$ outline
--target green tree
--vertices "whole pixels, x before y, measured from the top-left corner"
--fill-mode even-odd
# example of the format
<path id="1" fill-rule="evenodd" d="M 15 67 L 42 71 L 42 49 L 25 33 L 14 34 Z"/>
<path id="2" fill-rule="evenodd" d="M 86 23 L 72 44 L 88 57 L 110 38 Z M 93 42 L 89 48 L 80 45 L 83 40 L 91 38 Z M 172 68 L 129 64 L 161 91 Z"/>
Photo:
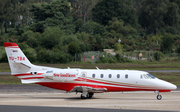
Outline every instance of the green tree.
<path id="1" fill-rule="evenodd" d="M 114 50 L 118 53 L 121 53 L 123 51 L 123 47 L 120 43 L 116 43 L 114 46 Z"/>
<path id="2" fill-rule="evenodd" d="M 166 23 L 170 26 L 175 25 L 179 25 L 179 15 L 178 11 L 179 9 L 178 4 L 177 4 L 173 2 L 172 2 L 170 3 L 169 3 L 166 16 Z"/>
<path id="3" fill-rule="evenodd" d="M 92 10 L 93 19 L 94 21 L 99 23 L 103 25 L 107 25 L 110 20 L 112 20 L 113 17 L 117 17 L 120 21 L 120 19 L 124 21 L 126 25 L 127 24 L 132 24 L 130 25 L 137 28 L 138 26 L 138 18 L 136 12 L 131 6 L 130 1 L 124 0 L 100 0 L 102 1 L 98 2 Z"/>
<path id="4" fill-rule="evenodd" d="M 167 52 L 172 50 L 173 44 L 173 35 L 169 34 L 165 34 L 162 39 L 161 48 L 162 53 L 163 52 Z"/>
<path id="5" fill-rule="evenodd" d="M 137 32 L 137 30 L 132 27 L 130 26 L 132 25 L 127 24 L 129 25 L 125 25 L 124 21 L 120 20 L 116 19 L 118 18 L 114 18 L 110 21 L 109 22 L 108 26 L 105 27 L 107 31 L 106 33 L 105 31 L 105 35 L 110 38 L 123 38 L 127 37 L 131 36 L 130 37 L 136 34 Z"/>
<path id="6" fill-rule="evenodd" d="M 74 42 L 71 42 L 68 46 L 68 51 L 71 55 L 75 55 L 75 53 L 80 53 L 80 48 L 78 44 Z"/>
<path id="7" fill-rule="evenodd" d="M 75 31 L 78 32 L 81 27 L 82 27 L 84 23 L 82 19 L 79 19 L 74 22 L 75 26 Z"/>
<path id="8" fill-rule="evenodd" d="M 71 4 L 73 15 L 75 18 L 76 19 L 81 19 L 85 22 L 89 20 L 90 17 L 91 19 L 91 11 L 92 9 L 98 1 L 99 0 L 68 0 L 72 3 Z"/>
<path id="9" fill-rule="evenodd" d="M 142 6 L 140 10 L 139 21 L 141 25 L 145 30 L 146 33 L 152 33 L 156 34 L 160 28 L 164 27 L 164 25 L 165 25 L 163 20 L 165 13 L 166 15 L 167 9 L 167 5 L 169 4 L 169 0 L 142 0 L 141 4 Z"/>
<path id="10" fill-rule="evenodd" d="M 50 27 L 59 26 L 61 30 L 65 30 L 67 34 L 69 34 L 73 33 L 75 29 L 74 29 L 75 27 L 73 23 L 73 19 L 71 14 L 69 5 L 67 1 L 62 0 L 58 0 L 48 4 L 44 3 L 40 4 L 34 4 L 32 7 L 31 12 L 35 13 L 34 14 L 34 16 L 35 22 L 31 25 L 30 29 L 37 32 L 44 32 L 45 28 Z"/>
<path id="11" fill-rule="evenodd" d="M 104 26 L 100 24 L 90 20 L 90 21 L 87 22 L 83 24 L 81 28 L 78 30 L 81 32 L 85 32 L 90 34 L 93 35 L 99 34 L 102 35 L 104 34 L 105 30 Z"/>
<path id="12" fill-rule="evenodd" d="M 15 24 L 18 16 L 17 15 L 19 9 L 18 6 L 18 0 L 0 0 L 0 18 L 1 30 L 1 34 L 3 33 L 3 29 L 5 26 L 5 31 L 7 34 L 7 28 L 9 27 L 9 23 L 10 23 L 14 26 L 12 27 L 15 27 Z"/>
<path id="13" fill-rule="evenodd" d="M 41 45 L 42 46 L 46 48 L 47 49 L 51 49 L 55 46 L 60 44 L 61 45 L 62 45 L 62 41 L 59 40 L 62 39 L 62 38 L 64 34 L 64 32 L 58 27 L 51 27 L 53 28 L 49 27 L 44 31 L 46 32 L 43 32 L 41 37 L 39 38 L 41 39 L 38 39 Z"/>

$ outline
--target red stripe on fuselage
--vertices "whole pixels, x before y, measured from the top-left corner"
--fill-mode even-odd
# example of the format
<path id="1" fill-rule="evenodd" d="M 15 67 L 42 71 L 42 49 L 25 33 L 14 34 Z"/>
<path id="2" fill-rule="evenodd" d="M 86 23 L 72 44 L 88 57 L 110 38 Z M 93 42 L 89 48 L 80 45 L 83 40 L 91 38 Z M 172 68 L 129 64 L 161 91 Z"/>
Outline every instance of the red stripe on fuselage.
<path id="1" fill-rule="evenodd" d="M 155 87 L 150 87 L 144 86 L 146 87 L 142 86 L 136 86 L 132 85 L 128 84 L 130 85 L 125 84 L 127 85 L 123 84 L 111 83 L 100 81 L 89 79 L 85 79 L 85 78 L 78 77 L 78 79 L 77 80 L 75 79 L 77 81 L 82 81 L 80 80 L 85 81 L 86 80 L 86 82 L 96 83 L 101 84 L 111 85 L 116 86 L 122 86 L 129 87 L 133 87 L 138 88 L 136 87 L 147 88 L 153 88 Z"/>
<path id="2" fill-rule="evenodd" d="M 23 73 L 25 74 L 14 74 L 12 75 L 17 77 L 18 76 L 23 76 L 36 75 L 42 75 L 43 73 L 32 74 L 28 73 Z"/>
<path id="3" fill-rule="evenodd" d="M 73 83 L 57 82 L 37 82 L 39 83 L 35 83 L 37 84 L 48 87 L 61 90 L 70 91 L 76 86 L 83 86 L 95 88 L 105 88 L 108 90 L 105 92 L 114 92 L 129 91 L 155 91 L 158 89 L 150 89 L 136 88 L 120 87 L 109 86 L 97 85 L 90 84 L 86 84 L 80 83 L 82 84 L 78 83 Z M 163 90 L 159 90 L 157 91 L 164 92 L 169 92 L 172 90 L 168 90 L 162 89 Z"/>

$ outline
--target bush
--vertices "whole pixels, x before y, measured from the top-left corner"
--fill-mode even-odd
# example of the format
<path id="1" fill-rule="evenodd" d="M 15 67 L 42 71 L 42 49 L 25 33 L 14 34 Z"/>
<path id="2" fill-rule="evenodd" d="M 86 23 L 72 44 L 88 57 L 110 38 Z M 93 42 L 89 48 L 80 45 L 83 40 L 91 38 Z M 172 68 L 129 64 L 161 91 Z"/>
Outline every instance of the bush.
<path id="1" fill-rule="evenodd" d="M 100 57 L 100 61 L 99 59 L 98 63 L 109 63 L 111 59 L 107 57 Z"/>
<path id="2" fill-rule="evenodd" d="M 180 45 L 176 50 L 177 53 L 180 53 Z"/>
<path id="3" fill-rule="evenodd" d="M 154 55 L 154 59 L 157 61 L 159 61 L 165 57 L 163 53 L 159 51 L 160 52 L 155 52 Z"/>
<path id="4" fill-rule="evenodd" d="M 124 57 L 118 53 L 118 54 L 115 55 L 116 58 L 118 63 L 129 62 L 133 62 L 131 60 L 125 57 Z"/>
<path id="5" fill-rule="evenodd" d="M 37 61 L 45 63 L 50 63 L 50 57 L 51 59 L 49 51 L 44 49 L 41 49 L 37 54 Z"/>
<path id="6" fill-rule="evenodd" d="M 80 53 L 81 52 L 80 49 L 79 45 L 74 42 L 71 42 L 68 46 L 68 52 L 72 55 L 74 55 L 76 53 Z"/>
<path id="7" fill-rule="evenodd" d="M 7 56 L 5 52 L 4 53 L 3 51 L 2 56 L 0 60 L 0 62 L 3 62 L 8 63 L 8 61 Z"/>
<path id="8" fill-rule="evenodd" d="M 122 45 L 118 43 L 117 42 L 114 46 L 114 50 L 118 52 L 122 52 L 123 48 L 123 45 Z"/>
<path id="9" fill-rule="evenodd" d="M 36 38 L 34 37 L 29 37 L 27 41 L 28 45 L 31 47 L 36 48 L 38 44 L 38 42 Z"/>
<path id="10" fill-rule="evenodd" d="M 108 57 L 100 57 L 100 60 L 96 63 L 117 63 L 117 61 L 116 57 L 111 55 L 111 58 L 110 56 Z M 110 54 L 109 53 L 109 55 L 110 55 Z"/>
<path id="11" fill-rule="evenodd" d="M 58 51 L 58 52 L 52 50 L 52 51 L 44 49 L 41 49 L 37 54 L 37 58 L 38 62 L 49 63 L 67 63 L 72 61 L 73 59 L 73 58 L 70 54 L 66 54 L 62 51 Z"/>
<path id="12" fill-rule="evenodd" d="M 52 52 L 50 55 L 50 59 L 51 63 L 67 63 L 73 60 L 73 57 L 72 56 L 68 54 L 63 54 L 65 53 L 61 51 L 59 52 Z"/>
<path id="13" fill-rule="evenodd" d="M 36 52 L 33 48 L 30 47 L 25 50 L 23 50 L 24 53 L 31 63 L 32 62 L 36 62 L 37 61 L 37 57 Z"/>
<path id="14" fill-rule="evenodd" d="M 163 37 L 161 45 L 161 51 L 163 52 L 167 52 L 172 50 L 174 40 L 173 39 L 173 35 L 169 34 L 165 34 Z"/>
<path id="15" fill-rule="evenodd" d="M 33 31 L 29 30 L 25 32 L 24 32 L 21 37 L 20 39 L 20 43 L 21 42 L 27 41 L 31 36 L 32 39 L 35 35 Z"/>

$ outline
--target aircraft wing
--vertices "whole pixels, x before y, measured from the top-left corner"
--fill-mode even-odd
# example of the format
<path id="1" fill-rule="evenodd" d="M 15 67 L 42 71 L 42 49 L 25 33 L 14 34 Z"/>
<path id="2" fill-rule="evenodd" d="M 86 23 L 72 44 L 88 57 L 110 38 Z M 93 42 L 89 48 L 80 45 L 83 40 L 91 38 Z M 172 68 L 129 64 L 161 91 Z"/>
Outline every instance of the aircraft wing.
<path id="1" fill-rule="evenodd" d="M 101 93 L 107 91 L 107 89 L 105 88 L 96 88 L 84 86 L 76 86 L 69 92 L 83 92 L 83 89 L 87 89 L 87 92 L 92 93 Z"/>

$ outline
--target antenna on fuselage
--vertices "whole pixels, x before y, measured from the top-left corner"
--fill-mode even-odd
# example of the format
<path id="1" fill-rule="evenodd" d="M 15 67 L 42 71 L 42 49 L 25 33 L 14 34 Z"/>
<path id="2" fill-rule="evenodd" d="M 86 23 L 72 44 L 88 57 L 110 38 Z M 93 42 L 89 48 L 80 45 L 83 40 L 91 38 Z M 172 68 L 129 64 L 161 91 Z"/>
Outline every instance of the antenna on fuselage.
<path id="1" fill-rule="evenodd" d="M 99 69 L 96 65 L 97 70 L 99 70 Z"/>

